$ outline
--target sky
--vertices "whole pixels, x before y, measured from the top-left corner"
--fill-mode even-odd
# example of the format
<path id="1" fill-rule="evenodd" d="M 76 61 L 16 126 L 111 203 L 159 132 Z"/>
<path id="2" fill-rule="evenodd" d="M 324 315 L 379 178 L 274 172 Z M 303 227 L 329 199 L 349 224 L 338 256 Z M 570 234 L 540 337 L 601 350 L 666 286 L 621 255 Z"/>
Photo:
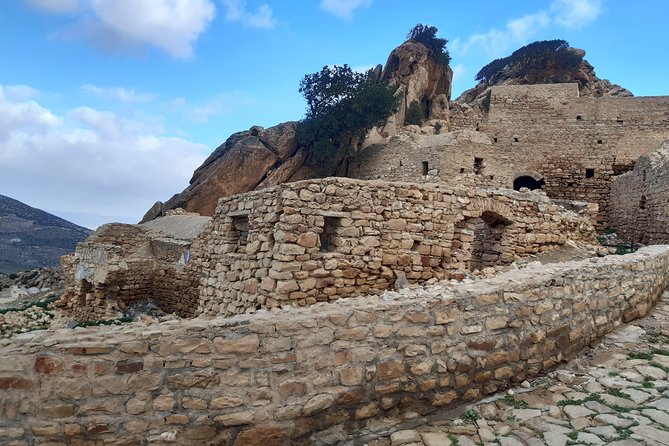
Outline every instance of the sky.
<path id="1" fill-rule="evenodd" d="M 669 28 L 665 25 L 669 4 L 664 0 L 471 0 L 411 0 L 61 0 L 1 0 L 0 9 L 0 193 L 91 228 L 110 221 L 136 223 L 156 200 L 164 201 L 185 188 L 195 168 L 232 133 L 258 125 L 266 127 L 304 117 L 305 103 L 298 91 L 300 78 L 327 65 L 347 64 L 359 70 L 385 63 L 390 51 L 404 41 L 408 31 L 418 22 L 438 27 L 440 37 L 447 38 L 454 73 L 453 98 L 475 85 L 474 76 L 483 65 L 533 41 L 561 38 L 586 51 L 586 58 L 600 76 L 629 89 L 637 96 L 669 95 L 667 48 L 669 44 Z"/>

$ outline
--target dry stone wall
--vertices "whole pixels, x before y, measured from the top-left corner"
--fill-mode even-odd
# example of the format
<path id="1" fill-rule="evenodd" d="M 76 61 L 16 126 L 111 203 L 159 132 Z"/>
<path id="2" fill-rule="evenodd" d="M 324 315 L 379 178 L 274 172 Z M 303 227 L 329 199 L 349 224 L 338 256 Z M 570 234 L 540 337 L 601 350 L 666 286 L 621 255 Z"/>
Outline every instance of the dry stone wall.
<path id="1" fill-rule="evenodd" d="M 404 420 L 405 414 L 428 412 L 493 393 L 547 371 L 565 361 L 621 323 L 645 315 L 669 283 L 669 246 L 652 246 L 631 254 L 517 270 L 474 283 L 440 284 L 405 295 L 390 291 L 382 296 L 351 299 L 299 309 L 273 311 L 207 321 L 198 319 L 160 323 L 25 333 L 10 340 L 0 340 L 0 444 L 18 446 L 37 444 L 110 445 L 176 444 L 181 445 L 234 445 L 335 444 Z"/>
<path id="2" fill-rule="evenodd" d="M 210 218 L 190 215 L 184 216 L 173 215 L 141 225 L 113 224 L 104 225 L 77 247 L 76 253 L 62 258 L 61 263 L 66 279 L 66 290 L 58 305 L 65 315 L 81 320 L 116 319 L 138 302 L 149 301 L 157 305 L 164 311 L 184 317 L 194 317 L 197 306 L 199 278 L 202 273 L 197 270 L 199 263 L 189 263 L 191 249 L 201 251 L 199 239 L 191 246 L 193 240 L 209 222 Z"/>
<path id="3" fill-rule="evenodd" d="M 364 150 L 360 157 L 349 161 L 349 176 L 364 179 L 406 180 L 412 176 L 414 181 L 434 181 L 434 177 L 450 183 L 514 187 L 514 181 L 522 176 L 545 182 L 545 190 L 551 198 L 580 200 L 598 203 L 600 208 L 598 219 L 600 228 L 607 226 L 610 186 L 613 177 L 632 169 L 636 160 L 642 155 L 652 150 L 669 137 L 669 97 L 579 97 L 577 84 L 530 85 L 498 86 L 491 89 L 488 113 L 478 121 L 471 110 L 464 110 L 462 120 L 452 119 L 451 131 L 467 129 L 485 134 L 476 140 L 472 137 L 439 135 L 420 137 L 417 143 L 409 146 L 393 140 L 369 152 Z M 425 161 L 428 165 L 427 173 L 423 166 Z"/>
<path id="4" fill-rule="evenodd" d="M 199 313 L 228 315 L 281 306 L 301 306 L 388 289 L 400 276 L 413 283 L 446 278 L 455 271 L 482 269 L 510 263 L 520 257 L 547 250 L 571 240 L 594 243 L 593 219 L 597 211 L 596 205 L 581 203 L 578 212 L 569 211 L 553 203 L 542 194 L 490 189 L 456 189 L 437 184 L 395 183 L 330 178 L 281 185 L 277 187 L 220 199 L 210 230 L 200 235 L 206 242 L 201 253 L 193 253 L 201 272 Z"/>
<path id="5" fill-rule="evenodd" d="M 634 171 L 623 174 L 614 178 L 611 187 L 611 201 L 610 224 L 621 238 L 627 241 L 648 244 L 664 244 L 669 243 L 669 142 L 665 142 L 658 150 L 641 157 L 635 166 Z"/>

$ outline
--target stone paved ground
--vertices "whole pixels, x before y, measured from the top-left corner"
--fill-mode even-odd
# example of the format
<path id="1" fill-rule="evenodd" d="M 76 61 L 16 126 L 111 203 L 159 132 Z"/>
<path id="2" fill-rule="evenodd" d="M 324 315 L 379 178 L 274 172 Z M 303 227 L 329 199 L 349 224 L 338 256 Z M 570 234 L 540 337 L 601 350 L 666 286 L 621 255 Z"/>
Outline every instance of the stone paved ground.
<path id="1" fill-rule="evenodd" d="M 526 446 L 611 445 L 615 446 L 658 445 L 669 445 L 669 292 L 665 292 L 661 300 L 649 316 L 620 327 L 589 352 L 547 376 L 523 383 L 522 387 L 457 410 L 438 415 L 415 429 L 399 430 L 388 436 L 367 442 L 368 446 L 472 446 L 477 445 Z"/>

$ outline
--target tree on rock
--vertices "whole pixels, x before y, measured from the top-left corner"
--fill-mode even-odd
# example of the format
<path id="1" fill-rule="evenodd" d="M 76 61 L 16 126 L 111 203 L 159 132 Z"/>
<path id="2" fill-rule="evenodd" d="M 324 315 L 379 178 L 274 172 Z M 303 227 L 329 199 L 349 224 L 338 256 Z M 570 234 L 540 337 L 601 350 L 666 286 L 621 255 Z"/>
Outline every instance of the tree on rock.
<path id="1" fill-rule="evenodd" d="M 516 50 L 509 56 L 494 60 L 482 68 L 476 75 L 476 80 L 483 82 L 492 82 L 501 76 L 523 77 L 535 72 L 540 72 L 549 70 L 560 71 L 569 71 L 578 69 L 583 59 L 583 54 L 569 47 L 569 43 L 561 39 L 550 40 L 533 42 Z"/>
<path id="2" fill-rule="evenodd" d="M 387 83 L 380 80 L 372 70 L 362 73 L 354 71 L 347 65 L 341 66 L 326 66 L 319 72 L 307 75 L 301 80 L 299 90 L 305 98 L 308 106 L 306 116 L 298 125 L 297 136 L 299 145 L 307 149 L 307 165 L 316 168 L 321 176 L 332 174 L 339 163 L 354 151 L 355 146 L 360 142 L 372 127 L 384 124 L 388 117 L 397 110 L 398 101 L 394 94 L 395 90 Z"/>
<path id="3" fill-rule="evenodd" d="M 407 40 L 419 42 L 427 47 L 430 51 L 430 55 L 436 60 L 444 65 L 448 65 L 451 59 L 448 50 L 446 49 L 447 39 L 439 38 L 437 37 L 438 29 L 433 26 L 424 25 L 420 23 L 411 29 L 407 35 Z"/>

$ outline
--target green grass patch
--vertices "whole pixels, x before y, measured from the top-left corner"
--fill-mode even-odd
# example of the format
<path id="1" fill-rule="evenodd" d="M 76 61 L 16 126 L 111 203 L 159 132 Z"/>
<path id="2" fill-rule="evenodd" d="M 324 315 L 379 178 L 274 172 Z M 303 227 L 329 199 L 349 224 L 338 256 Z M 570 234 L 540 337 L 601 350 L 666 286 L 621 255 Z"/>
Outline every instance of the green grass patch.
<path id="1" fill-rule="evenodd" d="M 652 360 L 654 355 L 652 352 L 633 352 L 628 354 L 628 359 L 633 359 Z"/>
<path id="2" fill-rule="evenodd" d="M 516 409 L 525 409 L 529 407 L 529 406 L 525 401 L 517 399 L 514 396 L 510 395 L 506 395 L 503 399 L 504 402 L 508 405 Z"/>
<path id="3" fill-rule="evenodd" d="M 450 441 L 452 446 L 459 446 L 459 442 L 458 438 L 454 435 L 453 434 L 449 434 L 448 437 Z"/>
<path id="4" fill-rule="evenodd" d="M 656 362 L 651 362 L 650 365 L 652 366 L 660 369 L 667 373 L 669 373 L 669 367 L 667 367 L 663 365 Z"/>
<path id="5" fill-rule="evenodd" d="M 631 400 L 630 396 L 624 393 L 617 389 L 607 389 L 606 393 L 613 396 L 626 399 Z"/>
<path id="6" fill-rule="evenodd" d="M 60 298 L 60 296 L 54 296 L 38 302 L 26 304 L 20 307 L 14 307 L 4 308 L 0 309 L 0 314 L 6 314 L 12 312 L 18 312 L 27 310 L 33 307 L 43 308 L 43 309 L 47 308 L 50 304 L 54 302 Z"/>
<path id="7" fill-rule="evenodd" d="M 650 352 L 655 355 L 669 356 L 669 350 L 663 349 L 654 349 Z"/>
<path id="8" fill-rule="evenodd" d="M 589 401 L 603 402 L 601 397 L 597 394 L 591 394 L 583 399 L 576 399 L 562 400 L 557 403 L 558 406 L 579 405 L 582 405 Z"/>
<path id="9" fill-rule="evenodd" d="M 469 424 L 475 424 L 476 420 L 480 419 L 481 417 L 479 413 L 474 409 L 468 409 L 462 414 L 460 418 L 464 421 Z"/>

